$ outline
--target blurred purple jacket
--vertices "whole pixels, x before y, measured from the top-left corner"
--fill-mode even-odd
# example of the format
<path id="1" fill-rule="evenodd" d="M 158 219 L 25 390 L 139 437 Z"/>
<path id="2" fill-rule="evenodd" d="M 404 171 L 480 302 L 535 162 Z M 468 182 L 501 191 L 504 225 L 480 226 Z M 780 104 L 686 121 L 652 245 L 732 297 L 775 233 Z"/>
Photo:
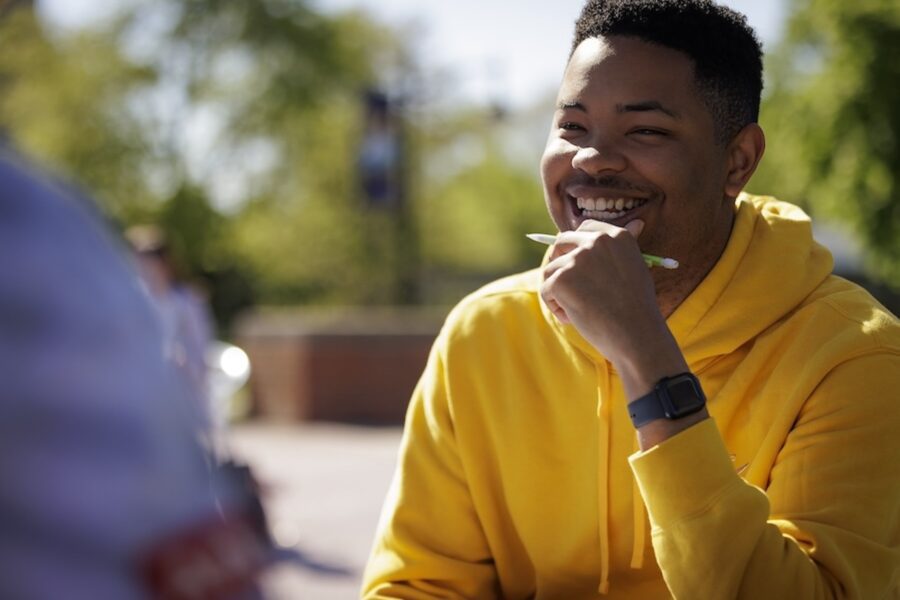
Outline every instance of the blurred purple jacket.
<path id="1" fill-rule="evenodd" d="M 0 151 L 0 598 L 31 599 L 123 599 L 146 598 L 134 562 L 149 546 L 191 524 L 215 518 L 216 503 L 209 461 L 196 439 L 200 424 L 188 388 L 163 358 L 160 325 L 118 243 L 111 237 L 89 203 L 30 172 Z"/>

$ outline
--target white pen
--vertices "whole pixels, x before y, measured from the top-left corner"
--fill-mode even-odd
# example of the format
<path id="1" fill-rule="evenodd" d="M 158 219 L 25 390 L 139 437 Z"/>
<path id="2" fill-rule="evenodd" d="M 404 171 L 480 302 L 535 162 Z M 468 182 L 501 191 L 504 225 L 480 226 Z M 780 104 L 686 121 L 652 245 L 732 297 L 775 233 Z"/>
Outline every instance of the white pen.
<path id="1" fill-rule="evenodd" d="M 679 262 L 672 258 L 666 258 L 642 253 L 645 263 L 649 266 L 656 266 L 668 269 L 677 269 L 679 266 Z M 526 234 L 527 238 L 540 243 L 548 245 L 552 245 L 556 243 L 557 236 L 553 235 L 537 233 Z"/>

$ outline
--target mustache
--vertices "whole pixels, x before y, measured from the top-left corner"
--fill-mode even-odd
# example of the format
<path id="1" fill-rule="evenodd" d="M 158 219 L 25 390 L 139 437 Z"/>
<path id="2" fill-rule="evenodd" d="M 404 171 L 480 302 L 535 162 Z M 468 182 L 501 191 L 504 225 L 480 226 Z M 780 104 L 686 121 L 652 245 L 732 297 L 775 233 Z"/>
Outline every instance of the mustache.
<path id="1" fill-rule="evenodd" d="M 566 182 L 566 187 L 578 185 L 600 187 L 622 192 L 634 192 L 646 195 L 657 195 L 657 189 L 641 185 L 635 184 L 621 177 L 613 175 L 606 175 L 598 177 L 593 177 L 586 175 L 579 175 L 571 179 Z"/>

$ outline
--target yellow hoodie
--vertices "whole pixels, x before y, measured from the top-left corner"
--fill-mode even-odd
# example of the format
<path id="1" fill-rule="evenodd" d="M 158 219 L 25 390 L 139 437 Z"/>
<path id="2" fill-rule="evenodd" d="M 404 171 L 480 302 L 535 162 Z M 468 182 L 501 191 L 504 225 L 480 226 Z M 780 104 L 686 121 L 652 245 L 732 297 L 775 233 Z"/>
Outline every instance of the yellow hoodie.
<path id="1" fill-rule="evenodd" d="M 812 239 L 809 219 L 797 208 L 771 199 L 744 195 L 736 202 L 736 220 L 727 248 L 709 275 L 668 319 L 668 324 L 707 395 L 711 418 L 644 452 L 639 452 L 620 380 L 612 366 L 571 327 L 559 324 L 539 299 L 540 270 L 497 281 L 470 296 L 451 311 L 410 404 L 397 473 L 389 493 L 362 588 L 365 598 L 703 599 L 900 598 L 900 328 L 895 318 L 858 287 L 831 274 L 832 256 Z"/>

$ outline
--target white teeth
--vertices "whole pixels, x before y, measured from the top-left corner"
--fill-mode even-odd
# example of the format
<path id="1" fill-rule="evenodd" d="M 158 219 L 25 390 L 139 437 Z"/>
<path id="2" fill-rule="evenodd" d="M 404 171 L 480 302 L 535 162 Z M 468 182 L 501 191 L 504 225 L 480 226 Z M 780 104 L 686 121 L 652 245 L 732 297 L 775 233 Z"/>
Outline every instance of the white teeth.
<path id="1" fill-rule="evenodd" d="M 576 198 L 577 207 L 583 211 L 593 213 L 590 215 L 584 215 L 593 218 L 614 218 L 620 215 L 621 212 L 630 210 L 645 204 L 644 200 L 629 198 L 619 198 L 615 199 L 599 198 L 594 199 L 590 198 Z"/>
<path id="2" fill-rule="evenodd" d="M 618 212 L 596 211 L 586 211 L 583 213 L 586 218 L 595 219 L 613 219 L 622 216 L 622 213 Z"/>

